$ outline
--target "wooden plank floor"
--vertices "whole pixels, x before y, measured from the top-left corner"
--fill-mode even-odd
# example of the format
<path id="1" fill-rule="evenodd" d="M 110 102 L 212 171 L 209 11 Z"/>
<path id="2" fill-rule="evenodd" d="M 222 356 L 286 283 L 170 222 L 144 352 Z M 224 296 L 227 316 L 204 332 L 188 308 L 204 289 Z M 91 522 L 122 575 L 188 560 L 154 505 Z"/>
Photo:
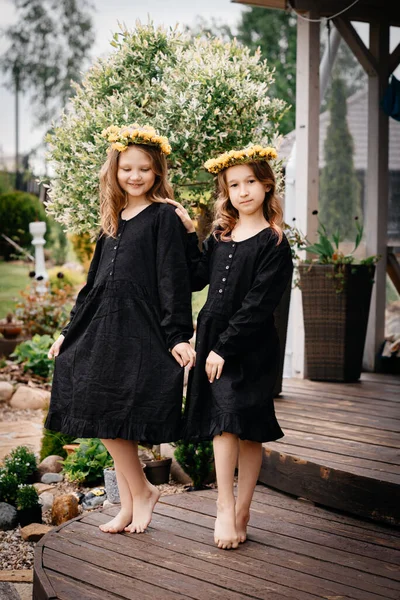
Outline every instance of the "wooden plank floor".
<path id="1" fill-rule="evenodd" d="M 216 491 L 211 490 L 162 497 L 157 507 L 150 529 L 143 535 L 105 534 L 97 526 L 115 514 L 116 508 L 88 513 L 60 527 L 44 537 L 35 550 L 34 600 L 54 599 L 67 600 L 115 600 L 119 599 L 162 600 L 176 599 L 217 600 L 227 599 L 312 600 L 387 600 L 400 598 L 400 532 L 383 525 L 363 521 L 320 508 L 259 485 L 255 494 L 249 530 L 249 540 L 237 550 L 226 551 L 217 549 L 213 542 Z"/>
<path id="2" fill-rule="evenodd" d="M 366 517 L 382 520 L 394 524 L 400 524 L 400 377 L 391 375 L 363 374 L 361 382 L 350 384 L 327 383 L 296 379 L 284 380 L 282 396 L 275 401 L 276 414 L 286 436 L 280 441 L 266 444 L 262 473 L 260 479 L 263 483 L 297 496 L 304 496 L 316 502 Z"/>

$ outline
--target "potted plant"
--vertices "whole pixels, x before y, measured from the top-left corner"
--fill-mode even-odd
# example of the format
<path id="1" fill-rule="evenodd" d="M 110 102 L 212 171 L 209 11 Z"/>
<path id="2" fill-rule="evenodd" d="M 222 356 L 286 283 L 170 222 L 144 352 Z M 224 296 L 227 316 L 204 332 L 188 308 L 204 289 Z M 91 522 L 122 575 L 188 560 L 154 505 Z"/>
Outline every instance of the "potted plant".
<path id="1" fill-rule="evenodd" d="M 327 381 L 354 382 L 360 378 L 375 267 L 378 257 L 372 256 L 356 262 L 354 254 L 362 239 L 363 228 L 356 217 L 356 237 L 353 250 L 348 254 L 341 253 L 339 246 L 341 240 L 339 234 L 329 236 L 323 224 L 319 223 L 318 233 L 319 239 L 314 245 L 306 240 L 305 248 L 308 253 L 316 256 L 316 258 L 300 262 L 298 268 L 300 278 L 299 283 L 302 294 L 305 336 L 306 375 L 309 379 Z"/>
<path id="2" fill-rule="evenodd" d="M 143 463 L 145 464 L 144 473 L 151 484 L 158 485 L 168 483 L 169 481 L 172 458 L 168 458 L 161 456 L 159 445 L 143 445 L 151 452 L 151 458 L 147 459 L 143 458 Z"/>
<path id="3" fill-rule="evenodd" d="M 211 479 L 215 480 L 213 446 L 211 441 L 191 442 L 182 440 L 175 444 L 176 448 L 174 454 L 176 460 L 186 473 L 192 480 L 193 484 L 187 488 L 190 491 L 205 489 L 207 488 L 207 484 Z"/>
<path id="4" fill-rule="evenodd" d="M 19 524 L 23 527 L 32 523 L 42 523 L 42 515 L 41 506 L 39 503 L 39 497 L 36 488 L 32 485 L 20 485 L 17 492 L 16 505 Z"/>
<path id="5" fill-rule="evenodd" d="M 104 469 L 113 465 L 113 461 L 102 442 L 97 438 L 80 438 L 74 441 L 80 445 L 77 449 L 67 456 L 63 463 L 63 471 L 67 480 L 82 483 L 92 484 L 95 485 L 103 480 L 104 473 Z"/>
<path id="6" fill-rule="evenodd" d="M 12 313 L 8 313 L 5 319 L 2 319 L 0 323 L 0 331 L 6 339 L 13 339 L 18 338 L 22 331 L 23 327 L 22 322 L 16 319 Z"/>

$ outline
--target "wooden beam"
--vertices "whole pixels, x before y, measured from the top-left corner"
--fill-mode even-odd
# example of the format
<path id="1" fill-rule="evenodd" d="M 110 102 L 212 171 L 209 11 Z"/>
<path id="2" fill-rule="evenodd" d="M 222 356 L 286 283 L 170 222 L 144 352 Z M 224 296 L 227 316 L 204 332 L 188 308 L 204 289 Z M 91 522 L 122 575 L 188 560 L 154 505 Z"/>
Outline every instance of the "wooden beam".
<path id="1" fill-rule="evenodd" d="M 391 54 L 390 53 L 389 60 L 389 73 L 387 74 L 391 75 L 395 69 L 396 69 L 400 62 L 400 42 Z"/>
<path id="2" fill-rule="evenodd" d="M 333 21 L 340 34 L 362 66 L 369 76 L 376 76 L 378 72 L 378 65 L 376 60 L 369 50 L 365 45 L 357 32 L 351 23 L 343 16 L 333 18 Z"/>
<path id="3" fill-rule="evenodd" d="M 376 267 L 375 284 L 373 289 L 364 357 L 364 367 L 368 370 L 374 370 L 378 367 L 377 354 L 384 340 L 386 288 L 387 236 L 389 181 L 388 163 L 389 131 L 388 117 L 381 108 L 381 99 L 387 86 L 387 76 L 389 65 L 389 22 L 382 19 L 370 25 L 370 50 L 379 66 L 377 77 L 370 74 L 368 89 L 368 159 L 366 179 L 366 207 L 364 216 L 366 237 L 366 247 L 367 255 L 380 255 L 381 258 Z"/>

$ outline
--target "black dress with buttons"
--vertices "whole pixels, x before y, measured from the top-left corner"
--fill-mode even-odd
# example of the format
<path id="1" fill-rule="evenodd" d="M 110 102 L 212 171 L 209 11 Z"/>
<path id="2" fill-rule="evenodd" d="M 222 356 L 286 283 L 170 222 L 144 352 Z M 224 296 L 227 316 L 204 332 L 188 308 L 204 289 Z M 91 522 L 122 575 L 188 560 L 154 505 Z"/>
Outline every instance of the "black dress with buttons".
<path id="1" fill-rule="evenodd" d="M 261 442 L 276 440 L 284 435 L 274 414 L 273 391 L 278 372 L 279 360 L 279 341 L 274 322 L 273 314 L 291 278 L 293 269 L 290 246 L 285 236 L 279 246 L 277 235 L 273 229 L 268 228 L 241 242 L 217 241 L 212 235 L 203 243 L 203 251 L 199 252 L 196 234 L 189 234 L 189 262 L 191 270 L 192 291 L 201 290 L 209 283 L 208 298 L 198 317 L 196 337 L 196 367 L 189 377 L 184 419 L 184 438 L 195 440 L 209 440 L 225 431 L 238 435 L 240 439 Z M 208 354 L 213 350 L 226 360 L 221 377 L 210 385 L 205 372 L 205 365 Z"/>
<path id="2" fill-rule="evenodd" d="M 80 437 L 120 438 L 155 443 L 174 441 L 180 437 L 183 371 L 169 351 L 177 344 L 189 340 L 193 334 L 190 295 L 190 283 L 186 257 L 187 235 L 173 208 L 166 204 L 153 203 L 129 220 L 120 220 L 116 238 L 101 236 L 97 242 L 86 285 L 79 294 L 68 325 L 63 331 L 65 338 L 59 355 L 56 359 L 50 407 L 45 426 L 49 429 Z"/>

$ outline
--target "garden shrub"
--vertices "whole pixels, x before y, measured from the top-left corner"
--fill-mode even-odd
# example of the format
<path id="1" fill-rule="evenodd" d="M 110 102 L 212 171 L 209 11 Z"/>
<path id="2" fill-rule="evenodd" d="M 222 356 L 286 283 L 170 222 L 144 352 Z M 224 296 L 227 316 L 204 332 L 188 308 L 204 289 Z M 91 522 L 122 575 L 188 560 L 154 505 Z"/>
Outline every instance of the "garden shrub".
<path id="1" fill-rule="evenodd" d="M 55 455 L 60 456 L 63 458 L 67 458 L 67 452 L 63 448 L 64 445 L 71 444 L 77 437 L 64 434 L 60 432 L 55 432 L 44 428 L 41 442 L 40 459 L 42 461 L 48 456 Z"/>
<path id="2" fill-rule="evenodd" d="M 23 322 L 25 332 L 29 335 L 43 335 L 47 334 L 52 336 L 57 332 L 59 332 L 69 320 L 70 309 L 72 308 L 74 291 L 68 285 L 61 289 L 57 289 L 39 295 L 34 286 L 28 290 L 20 293 L 22 299 L 16 305 L 15 316 Z"/>
<path id="3" fill-rule="evenodd" d="M 15 475 L 18 481 L 18 484 L 24 484 L 31 480 L 37 469 L 35 454 L 26 446 L 18 446 L 12 450 L 4 459 L 4 470 L 9 474 Z"/>
<path id="4" fill-rule="evenodd" d="M 24 371 L 29 370 L 34 374 L 46 378 L 50 378 L 54 370 L 54 360 L 48 359 L 48 351 L 54 342 L 54 338 L 48 335 L 41 335 L 35 334 L 32 339 L 19 343 L 10 357 L 18 364 L 23 363 Z"/>
<path id="5" fill-rule="evenodd" d="M 45 238 L 48 238 L 50 230 L 44 207 L 37 196 L 24 192 L 15 191 L 6 193 L 0 195 L 0 214 L 1 232 L 8 236 L 14 241 L 24 248 L 31 247 L 32 236 L 29 232 L 29 223 L 35 221 L 46 221 L 46 231 Z M 0 238 L 0 254 L 6 260 L 10 260 L 17 252 L 15 248 L 8 243 L 2 238 Z"/>
<path id="6" fill-rule="evenodd" d="M 6 469 L 2 468 L 0 471 L 0 502 L 4 502 L 15 506 L 16 501 L 19 483 L 17 476 L 12 473 L 8 473 Z"/>
<path id="7" fill-rule="evenodd" d="M 87 233 L 76 234 L 70 235 L 70 240 L 72 244 L 75 254 L 78 260 L 84 267 L 86 271 L 88 271 L 93 253 L 94 252 L 95 244 L 91 235 Z"/>
<path id="8" fill-rule="evenodd" d="M 65 268 L 59 267 L 54 267 L 48 270 L 49 282 L 51 291 L 53 292 L 57 289 L 63 289 L 67 288 L 67 290 L 74 288 L 79 285 L 82 286 L 85 282 L 86 278 L 84 274 L 78 271 L 71 269 Z"/>
<path id="9" fill-rule="evenodd" d="M 202 487 L 213 469 L 213 447 L 211 441 L 193 442 L 181 441 L 176 444 L 176 448 L 174 454 L 175 458 L 179 464 L 187 474 L 192 479 L 194 488 L 197 489 Z"/>
<path id="10" fill-rule="evenodd" d="M 21 485 L 18 489 L 16 497 L 16 504 L 17 510 L 28 510 L 36 507 L 39 503 L 39 497 L 38 492 L 33 485 Z"/>

